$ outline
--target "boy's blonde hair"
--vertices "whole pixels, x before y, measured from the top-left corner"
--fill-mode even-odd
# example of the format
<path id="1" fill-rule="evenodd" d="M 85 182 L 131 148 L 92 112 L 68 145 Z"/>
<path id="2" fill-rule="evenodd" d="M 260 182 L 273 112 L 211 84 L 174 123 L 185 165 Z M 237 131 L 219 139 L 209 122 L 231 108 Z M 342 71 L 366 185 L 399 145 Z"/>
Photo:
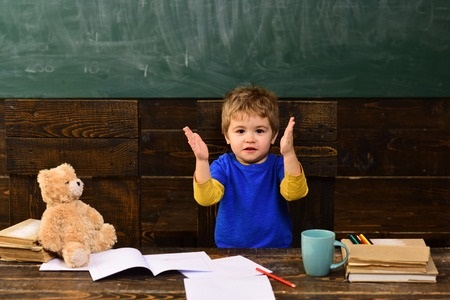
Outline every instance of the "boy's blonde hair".
<path id="1" fill-rule="evenodd" d="M 222 133 L 226 135 L 232 119 L 236 119 L 240 120 L 245 117 L 255 115 L 264 118 L 268 118 L 272 131 L 272 138 L 279 132 L 279 117 L 278 98 L 274 93 L 264 88 L 256 86 L 242 86 L 234 89 L 225 96 L 222 108 Z"/>

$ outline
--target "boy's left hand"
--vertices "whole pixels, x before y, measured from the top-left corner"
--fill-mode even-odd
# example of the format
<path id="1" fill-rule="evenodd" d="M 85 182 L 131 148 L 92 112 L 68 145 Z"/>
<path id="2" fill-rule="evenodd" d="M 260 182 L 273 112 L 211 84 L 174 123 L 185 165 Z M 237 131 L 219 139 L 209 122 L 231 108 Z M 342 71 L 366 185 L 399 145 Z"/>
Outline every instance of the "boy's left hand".
<path id="1" fill-rule="evenodd" d="M 294 153 L 295 156 L 295 154 L 293 138 L 293 129 L 295 124 L 294 117 L 291 117 L 282 137 L 280 141 L 280 153 L 284 156 Z"/>

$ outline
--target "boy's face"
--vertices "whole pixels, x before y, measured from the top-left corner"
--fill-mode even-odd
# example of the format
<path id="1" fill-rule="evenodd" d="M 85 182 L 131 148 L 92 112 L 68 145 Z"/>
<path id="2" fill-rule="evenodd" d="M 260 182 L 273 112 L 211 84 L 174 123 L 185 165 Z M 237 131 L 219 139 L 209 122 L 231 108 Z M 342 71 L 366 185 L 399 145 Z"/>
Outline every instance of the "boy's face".
<path id="1" fill-rule="evenodd" d="M 225 136 L 226 141 L 230 146 L 238 161 L 245 165 L 263 163 L 267 158 L 271 144 L 276 140 L 276 135 L 273 136 L 273 132 L 269 123 L 268 118 L 262 118 L 256 115 L 244 115 L 237 118 L 232 118 L 227 132 Z"/>

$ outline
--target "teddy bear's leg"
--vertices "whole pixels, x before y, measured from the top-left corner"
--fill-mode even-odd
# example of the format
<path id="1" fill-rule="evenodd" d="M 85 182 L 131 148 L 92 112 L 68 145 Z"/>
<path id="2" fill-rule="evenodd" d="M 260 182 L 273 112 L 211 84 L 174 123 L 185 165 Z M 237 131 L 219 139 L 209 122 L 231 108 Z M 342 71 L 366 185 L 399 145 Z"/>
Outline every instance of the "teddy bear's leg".
<path id="1" fill-rule="evenodd" d="M 62 251 L 62 255 L 67 266 L 74 268 L 85 266 L 89 263 L 90 255 L 90 251 L 82 244 L 78 242 L 68 242 L 64 247 Z"/>
<path id="2" fill-rule="evenodd" d="M 111 248 L 117 242 L 117 238 L 115 229 L 112 224 L 105 223 L 100 229 L 97 233 L 98 233 L 96 238 L 91 246 L 92 253 L 93 252 L 99 252 L 107 250 Z"/>

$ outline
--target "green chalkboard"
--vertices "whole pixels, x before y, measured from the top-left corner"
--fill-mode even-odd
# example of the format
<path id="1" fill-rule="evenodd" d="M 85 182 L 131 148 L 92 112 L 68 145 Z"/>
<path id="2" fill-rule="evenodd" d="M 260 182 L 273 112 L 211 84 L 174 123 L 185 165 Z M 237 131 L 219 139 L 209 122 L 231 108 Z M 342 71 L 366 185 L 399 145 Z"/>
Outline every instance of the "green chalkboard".
<path id="1" fill-rule="evenodd" d="M 446 0 L 0 0 L 0 97 L 87 98 L 222 97 L 225 92 L 239 84 L 252 83 L 266 86 L 282 97 L 450 97 L 450 1 Z"/>

